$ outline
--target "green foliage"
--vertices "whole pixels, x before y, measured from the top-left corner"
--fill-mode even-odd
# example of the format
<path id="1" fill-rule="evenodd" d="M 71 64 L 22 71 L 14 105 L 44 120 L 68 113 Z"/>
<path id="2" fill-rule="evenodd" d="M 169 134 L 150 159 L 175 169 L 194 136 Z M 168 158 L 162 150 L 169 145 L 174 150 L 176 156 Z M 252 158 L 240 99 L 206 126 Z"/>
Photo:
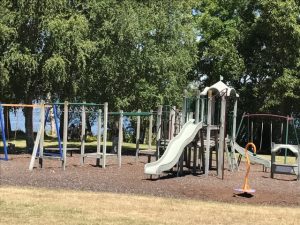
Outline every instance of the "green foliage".
<path id="1" fill-rule="evenodd" d="M 203 86 L 210 85 L 217 81 L 222 74 L 226 83 L 234 86 L 239 92 L 241 97 L 239 106 L 241 111 L 256 112 L 254 111 L 274 112 L 284 114 L 300 112 L 297 102 L 299 98 L 299 90 L 298 86 L 299 74 L 300 18 L 299 1 L 290 0 L 286 1 L 280 0 L 271 1 L 265 0 L 248 0 L 238 1 L 234 0 L 226 1 L 219 0 L 207 1 L 204 0 L 199 3 L 198 12 L 195 16 L 199 33 L 199 60 L 192 75 L 201 80 Z"/>
<path id="2" fill-rule="evenodd" d="M 97 98 L 104 101 L 109 101 L 112 108 L 130 110 L 139 108 L 148 109 L 155 107 L 163 102 L 176 103 L 180 101 L 181 93 L 187 83 L 186 75 L 193 64 L 196 56 L 195 34 L 193 31 L 193 19 L 191 13 L 192 8 L 189 4 L 174 0 L 170 6 L 169 2 L 153 1 L 123 1 L 120 3 L 113 1 L 101 1 L 103 2 L 91 3 L 90 22 L 92 25 L 92 29 L 91 33 L 93 40 L 97 42 L 98 50 L 92 64 L 95 65 L 90 73 L 94 74 L 92 81 L 91 88 L 95 83 L 100 91 L 96 93 Z M 97 88 L 92 88 L 89 97 L 96 94 L 91 92 Z"/>
<path id="3" fill-rule="evenodd" d="M 272 108 L 274 112 L 275 111 L 279 113 L 286 114 L 293 113 L 297 115 L 295 116 L 299 116 L 300 108 L 299 103 L 298 105 L 300 98 L 300 81 L 298 71 L 293 70 L 285 69 L 282 76 L 280 76 L 273 82 L 272 86 L 272 90 L 271 95 L 267 95 L 268 99 L 266 106 L 266 108 Z"/>
<path id="4" fill-rule="evenodd" d="M 84 0 L 76 1 L 54 0 L 1 0 L 0 5 L 0 79 L 1 101 L 13 100 L 19 102 L 30 102 L 34 99 L 41 99 L 50 94 L 53 99 L 98 102 L 108 101 L 111 110 L 135 110 L 139 108 L 146 110 L 153 109 L 159 104 L 181 105 L 183 91 L 191 82 L 200 81 L 200 89 L 219 80 L 220 75 L 224 77 L 224 81 L 236 88 L 241 95 L 240 104 L 241 111 L 270 111 L 284 114 L 299 112 L 299 79 L 300 13 L 299 0 L 231 0 L 173 1 L 144 0 Z"/>
<path id="5" fill-rule="evenodd" d="M 300 34 L 299 31 L 299 16 L 300 12 L 299 7 L 294 0 L 284 1 L 280 0 L 272 1 L 252 1 L 248 6 L 252 11 L 253 16 L 249 18 L 245 18 L 243 32 L 242 42 L 240 51 L 244 58 L 247 66 L 245 73 L 244 80 L 247 79 L 253 89 L 255 89 L 255 93 L 249 95 L 258 100 L 257 109 L 268 111 L 273 111 L 284 114 L 295 112 L 294 110 L 296 105 L 286 105 L 285 94 L 295 90 L 292 80 L 286 83 L 285 91 L 281 92 L 277 89 L 282 81 L 290 78 L 292 73 L 295 78 L 300 76 L 294 71 L 297 71 L 297 63 L 299 59 Z M 298 100 L 290 95 L 289 99 Z M 280 92 L 281 97 L 277 96 Z"/>
<path id="6" fill-rule="evenodd" d="M 242 2 L 232 0 L 224 2 L 225 1 L 217 0 L 210 1 L 201 1 L 197 7 L 198 11 L 196 15 L 197 27 L 199 31 L 199 40 L 198 47 L 199 61 L 195 69 L 196 73 L 196 77 L 202 81 L 202 87 L 213 84 L 218 81 L 220 76 L 221 76 L 232 85 L 239 79 L 245 68 L 244 61 L 238 51 L 238 44 L 240 36 L 239 27 L 241 23 L 241 19 L 238 15 L 238 12 L 242 6 Z"/>

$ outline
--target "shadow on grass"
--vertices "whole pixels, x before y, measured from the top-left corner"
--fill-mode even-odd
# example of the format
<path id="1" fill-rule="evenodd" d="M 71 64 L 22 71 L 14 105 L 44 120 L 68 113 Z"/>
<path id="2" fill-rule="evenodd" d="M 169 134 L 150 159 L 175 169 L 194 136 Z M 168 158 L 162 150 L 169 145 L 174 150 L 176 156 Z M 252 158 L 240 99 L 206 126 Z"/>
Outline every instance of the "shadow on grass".
<path id="1" fill-rule="evenodd" d="M 234 194 L 233 197 L 239 197 L 248 198 L 252 198 L 254 195 L 250 193 L 244 192 L 245 193 Z"/>
<path id="2" fill-rule="evenodd" d="M 294 174 L 285 174 L 285 176 L 290 176 L 288 177 L 286 177 L 282 178 L 284 177 L 278 178 L 279 177 L 275 178 L 277 177 L 271 178 L 270 176 L 262 176 L 262 178 L 268 179 L 272 178 L 271 179 L 281 181 L 297 181 L 297 178 L 294 178 L 290 177 L 291 175 L 294 176 L 298 176 Z"/>
<path id="3" fill-rule="evenodd" d="M 185 170 L 181 173 L 179 171 L 175 170 L 168 170 L 170 171 L 165 171 L 167 172 L 163 174 L 158 176 L 159 175 L 147 175 L 147 178 L 143 179 L 144 180 L 149 180 L 153 181 L 162 180 L 173 179 L 177 177 L 184 177 L 190 175 L 195 176 L 199 176 L 203 175 L 203 172 L 199 171 L 201 172 L 197 171 L 196 173 L 191 172 L 193 171 Z"/>

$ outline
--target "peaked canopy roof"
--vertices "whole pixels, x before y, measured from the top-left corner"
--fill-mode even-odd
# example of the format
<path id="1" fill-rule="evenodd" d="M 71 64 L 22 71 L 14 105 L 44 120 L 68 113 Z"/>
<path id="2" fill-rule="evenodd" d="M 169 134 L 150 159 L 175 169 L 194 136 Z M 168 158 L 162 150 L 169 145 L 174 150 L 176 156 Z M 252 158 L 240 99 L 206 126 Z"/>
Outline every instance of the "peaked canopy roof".
<path id="1" fill-rule="evenodd" d="M 203 95 L 207 95 L 208 91 L 211 90 L 214 92 L 216 92 L 221 93 L 226 91 L 227 89 L 227 96 L 231 96 L 229 95 L 233 94 L 237 97 L 238 97 L 240 96 L 236 93 L 235 89 L 228 86 L 221 81 L 218 82 L 213 85 L 209 87 L 207 87 L 199 94 L 203 96 Z"/>

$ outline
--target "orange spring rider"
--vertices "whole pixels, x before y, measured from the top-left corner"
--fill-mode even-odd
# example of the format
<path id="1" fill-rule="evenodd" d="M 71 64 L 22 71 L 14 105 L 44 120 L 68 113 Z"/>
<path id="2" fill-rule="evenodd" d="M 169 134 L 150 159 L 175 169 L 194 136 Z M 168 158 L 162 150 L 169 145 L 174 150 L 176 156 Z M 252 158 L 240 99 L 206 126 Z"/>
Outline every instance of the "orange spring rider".
<path id="1" fill-rule="evenodd" d="M 237 191 L 247 193 L 254 193 L 255 191 L 255 189 L 251 189 L 248 182 L 249 178 L 248 180 L 250 169 L 250 161 L 248 152 L 248 148 L 251 146 L 252 147 L 254 152 L 253 154 L 255 157 L 256 153 L 256 147 L 254 143 L 250 142 L 246 145 L 245 150 L 245 154 L 247 166 L 246 170 L 246 174 L 244 180 L 243 188 L 239 189 L 234 189 Z"/>

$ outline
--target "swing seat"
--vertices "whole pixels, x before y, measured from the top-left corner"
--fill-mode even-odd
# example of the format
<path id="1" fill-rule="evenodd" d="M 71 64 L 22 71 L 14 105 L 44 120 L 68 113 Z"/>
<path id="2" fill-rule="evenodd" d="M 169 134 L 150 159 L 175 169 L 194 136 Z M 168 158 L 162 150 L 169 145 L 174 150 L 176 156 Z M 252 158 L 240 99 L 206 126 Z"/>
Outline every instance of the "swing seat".
<path id="1" fill-rule="evenodd" d="M 276 163 L 272 163 L 272 168 L 273 166 L 272 171 L 273 175 L 272 179 L 274 177 L 274 173 L 279 174 L 296 175 L 297 175 L 297 173 L 298 165 L 296 164 L 290 164 Z"/>

